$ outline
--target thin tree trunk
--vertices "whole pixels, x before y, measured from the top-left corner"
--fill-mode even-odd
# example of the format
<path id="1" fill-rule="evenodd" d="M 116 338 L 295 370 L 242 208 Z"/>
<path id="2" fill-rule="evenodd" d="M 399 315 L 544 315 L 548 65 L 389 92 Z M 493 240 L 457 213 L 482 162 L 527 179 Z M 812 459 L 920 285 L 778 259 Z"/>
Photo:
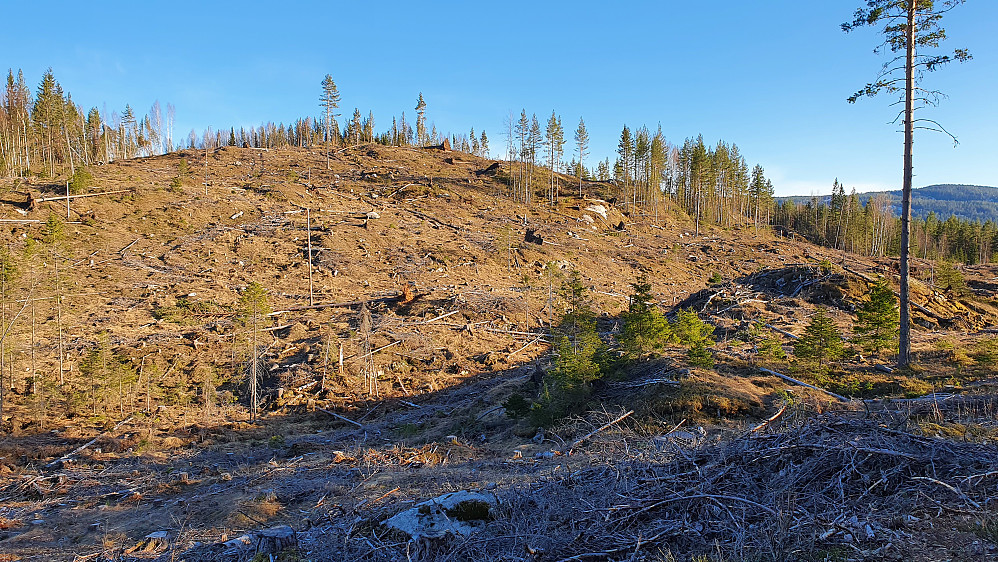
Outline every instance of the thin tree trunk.
<path id="1" fill-rule="evenodd" d="M 58 262 L 58 256 L 54 256 L 56 276 L 57 308 L 57 319 L 59 340 L 58 344 L 59 360 L 59 375 L 60 385 L 64 385 L 64 357 L 63 336 L 62 313 L 61 301 L 62 297 L 61 288 L 61 281 Z"/>
<path id="2" fill-rule="evenodd" d="M 904 170 L 902 198 L 900 264 L 900 322 L 898 366 L 904 367 L 910 364 L 911 342 L 910 327 L 909 256 L 911 208 L 911 196 L 913 176 L 913 116 L 915 37 L 915 20 L 917 0 L 907 0 L 908 10 L 906 36 L 906 78 Z"/>
<path id="3" fill-rule="evenodd" d="M 314 306 L 313 280 L 312 263 L 312 246 L 311 239 L 310 216 L 310 208 L 307 208 L 307 245 L 308 255 L 307 260 L 309 284 L 309 305 Z"/>
<path id="4" fill-rule="evenodd" d="M 32 394 L 37 393 L 37 376 L 35 364 L 35 341 L 36 335 L 35 331 L 36 327 L 35 322 L 35 306 L 34 299 L 31 300 L 31 330 L 30 353 L 30 363 L 32 382 Z"/>
<path id="5" fill-rule="evenodd" d="M 254 309 L 253 316 L 253 329 L 252 344 L 253 348 L 252 357 L 252 369 L 250 382 L 251 386 L 251 419 L 255 421 L 257 413 L 257 386 L 258 364 L 257 333 L 259 313 Z"/>

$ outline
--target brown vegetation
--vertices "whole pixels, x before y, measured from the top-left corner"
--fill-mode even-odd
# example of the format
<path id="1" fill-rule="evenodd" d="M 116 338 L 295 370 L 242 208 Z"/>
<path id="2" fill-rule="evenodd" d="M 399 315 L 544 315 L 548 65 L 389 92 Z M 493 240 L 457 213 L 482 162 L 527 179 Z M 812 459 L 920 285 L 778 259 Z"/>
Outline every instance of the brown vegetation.
<path id="1" fill-rule="evenodd" d="M 565 181 L 557 207 L 510 202 L 486 159 L 416 149 L 358 146 L 327 155 L 307 149 L 257 150 L 229 147 L 207 153 L 208 182 L 175 181 L 186 167 L 203 170 L 205 152 L 185 151 L 95 168 L 92 190 L 122 193 L 72 200 L 62 242 L 43 242 L 44 222 L 67 214 L 65 201 L 41 202 L 26 215 L 0 203 L 0 216 L 32 222 L 3 223 L 8 250 L 20 260 L 20 280 L 5 305 L 6 323 L 26 304 L 6 340 L 0 469 L 0 554 L 40 560 L 104 559 L 137 556 L 216 561 L 220 544 L 248 530 L 287 524 L 295 528 L 302 559 L 525 559 L 610 559 L 715 556 L 738 560 L 751 551 L 776 559 L 912 558 L 939 555 L 994 556 L 993 515 L 987 491 L 995 448 L 991 387 L 998 346 L 988 330 L 995 326 L 994 268 L 966 270 L 978 295 L 968 296 L 914 284 L 916 370 L 880 372 L 888 358 L 855 356 L 819 372 L 779 355 L 820 305 L 846 333 L 873 276 L 891 274 L 887 264 L 760 233 L 747 224 L 692 237 L 690 220 L 675 208 L 623 211 L 601 200 L 578 199 L 575 181 Z M 716 325 L 715 369 L 688 369 L 685 350 L 677 348 L 627 366 L 614 381 L 594 387 L 594 411 L 543 431 L 505 416 L 501 406 L 511 395 L 535 393 L 549 362 L 548 327 L 559 311 L 552 294 L 573 269 L 580 271 L 606 339 L 613 337 L 634 279 L 644 272 L 660 308 L 691 307 Z M 415 502 L 460 489 L 492 490 L 504 501 L 501 515 L 470 540 L 413 544 L 384 533 L 381 522 Z M 249 328 L 239 317 L 239 299 L 251 281 L 264 286 L 272 316 L 259 330 L 261 417 L 251 422 L 248 405 Z M 872 423 L 855 412 L 813 420 L 834 407 L 821 394 L 760 373 L 762 365 L 867 403 L 847 410 L 879 410 Z M 567 445 L 631 409 L 637 413 L 603 431 L 569 455 Z M 785 406 L 785 413 L 748 438 L 744 433 Z M 168 531 L 168 545 L 147 549 L 154 531 Z M 612 186 L 593 183 L 584 191 L 610 199 Z M 46 194 L 58 188 L 37 180 L 26 187 Z M 933 550 L 942 539 L 953 540 L 950 551 Z M 931 401 L 903 401 L 935 392 Z"/>

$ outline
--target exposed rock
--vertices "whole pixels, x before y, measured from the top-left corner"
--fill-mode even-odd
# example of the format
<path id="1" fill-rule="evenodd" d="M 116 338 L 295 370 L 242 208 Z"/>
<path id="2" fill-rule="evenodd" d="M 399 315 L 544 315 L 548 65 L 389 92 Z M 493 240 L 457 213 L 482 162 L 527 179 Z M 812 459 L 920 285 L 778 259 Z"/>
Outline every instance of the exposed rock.
<path id="1" fill-rule="evenodd" d="M 494 495 L 465 491 L 459 491 L 446 494 L 419 504 L 390 518 L 384 522 L 385 526 L 404 533 L 416 540 L 423 538 L 435 539 L 449 536 L 470 536 L 486 523 L 494 518 L 494 511 L 498 506 L 498 500 Z"/>
<path id="2" fill-rule="evenodd" d="M 603 219 L 607 219 L 608 215 L 608 209 L 603 205 L 595 204 L 587 206 L 584 210 L 590 212 L 600 215 Z"/>

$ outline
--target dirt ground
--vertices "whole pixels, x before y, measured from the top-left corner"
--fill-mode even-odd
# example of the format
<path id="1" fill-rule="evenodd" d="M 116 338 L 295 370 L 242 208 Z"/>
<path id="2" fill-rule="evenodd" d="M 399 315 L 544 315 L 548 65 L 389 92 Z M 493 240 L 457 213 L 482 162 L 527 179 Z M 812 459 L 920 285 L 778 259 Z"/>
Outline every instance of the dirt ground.
<path id="1" fill-rule="evenodd" d="M 995 467 L 975 456 L 996 458 L 993 402 L 998 267 L 964 268 L 971 295 L 955 295 L 918 280 L 913 286 L 916 370 L 887 373 L 888 358 L 852 356 L 831 372 L 812 371 L 784 358 L 760 359 L 757 327 L 787 350 L 819 306 L 847 333 L 872 278 L 892 275 L 891 260 L 859 257 L 739 226 L 692 236 L 692 223 L 674 208 L 637 212 L 612 206 L 610 185 L 585 184 L 583 200 L 567 180 L 557 206 L 513 203 L 501 178 L 475 174 L 492 162 L 465 154 L 364 145 L 335 151 L 329 169 L 320 149 L 186 151 L 97 167 L 93 192 L 130 191 L 71 200 L 44 202 L 22 206 L 29 195 L 58 196 L 63 188 L 40 179 L 1 185 L 0 218 L 19 221 L 0 224 L 9 251 L 22 258 L 17 297 L 4 308 L 7 318 L 21 310 L 8 338 L 0 451 L 0 560 L 249 559 L 253 552 L 224 553 L 217 545 L 251 531 L 288 523 L 297 531 L 301 560 L 488 559 L 522 560 L 690 558 L 812 560 L 885 559 L 996 559 Z M 534 392 L 535 372 L 551 362 L 543 330 L 558 313 L 557 287 L 573 269 L 582 274 L 605 334 L 615 332 L 637 275 L 646 274 L 660 307 L 691 308 L 716 325 L 715 370 L 688 369 L 680 348 L 633 367 L 625 379 L 598 389 L 595 411 L 542 433 L 503 414 L 502 403 L 512 394 Z M 831 498 L 829 490 L 813 489 L 801 469 L 811 458 L 790 455 L 771 466 L 764 450 L 803 450 L 837 432 L 835 423 L 878 425 L 903 433 L 861 448 L 893 451 L 864 460 L 838 450 L 826 479 L 880 471 L 900 499 L 895 506 L 841 483 L 842 505 L 806 519 L 794 510 L 790 483 L 761 496 L 702 467 L 728 455 L 751 429 L 789 404 L 790 412 L 754 434 L 734 465 L 737 473 L 762 479 L 761 469 L 794 474 L 810 499 Z M 482 490 L 501 498 L 501 511 L 479 536 L 439 543 L 412 543 L 380 527 L 388 517 L 421 501 L 455 490 Z M 265 319 L 261 416 L 251 421 L 245 402 L 249 335 L 236 310 L 242 292 L 251 281 L 264 286 L 273 314 Z M 648 506 L 680 493 L 643 480 L 693 471 L 706 504 L 689 505 L 685 515 Z M 120 378 L 94 382 L 85 371 L 87 354 L 104 343 L 124 363 Z M 848 406 L 759 371 L 762 365 L 855 399 Z M 32 243 L 51 215 L 66 221 L 64 241 Z M 570 442 L 633 408 L 635 413 L 567 454 Z M 870 438 L 867 426 L 849 425 L 834 443 Z M 767 535 L 772 546 L 784 535 L 798 542 L 752 556 Z M 951 472 L 924 472 L 924 460 L 938 459 Z M 746 502 L 711 496 L 746 498 L 769 509 L 745 514 Z M 863 509 L 879 509 L 869 536 Z M 98 440 L 62 463 L 57 460 L 94 438 Z M 924 394 L 936 406 L 922 413 Z M 165 530 L 166 540 L 143 538 Z"/>

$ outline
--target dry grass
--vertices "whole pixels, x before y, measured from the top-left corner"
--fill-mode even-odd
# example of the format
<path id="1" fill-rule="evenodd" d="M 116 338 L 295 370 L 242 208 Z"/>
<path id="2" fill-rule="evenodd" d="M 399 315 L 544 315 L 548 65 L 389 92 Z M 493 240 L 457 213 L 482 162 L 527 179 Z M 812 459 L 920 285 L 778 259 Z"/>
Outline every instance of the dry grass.
<path id="1" fill-rule="evenodd" d="M 660 220 L 610 209 L 612 223 L 627 219 L 627 232 L 580 223 L 584 205 L 567 190 L 557 208 L 527 207 L 494 195 L 501 185 L 470 174 L 488 161 L 448 165 L 437 152 L 360 146 L 337 154 L 327 172 L 324 155 L 300 148 L 262 152 L 225 147 L 209 155 L 209 194 L 199 184 L 168 188 L 182 157 L 197 169 L 203 155 L 193 151 L 111 164 L 95 170 L 96 184 L 105 189 L 136 188 L 132 195 L 82 199 L 72 205 L 83 220 L 67 226 L 65 285 L 74 289 L 63 301 L 67 385 L 46 379 L 35 396 L 25 394 L 27 325 L 13 332 L 15 393 L 8 393 L 0 452 L 0 513 L 11 521 L 27 521 L 44 507 L 47 528 L 14 528 L 0 546 L 1 557 L 31 549 L 44 559 L 100 550 L 109 557 L 154 529 L 185 529 L 176 553 L 194 539 L 210 544 L 225 533 L 280 522 L 293 523 L 313 550 L 310 559 L 526 559 L 527 547 L 547 550 L 544 560 L 593 552 L 605 559 L 742 559 L 750 546 L 766 556 L 818 561 L 817 552 L 854 551 L 836 537 L 798 553 L 833 523 L 795 519 L 800 502 L 829 500 L 831 491 L 808 489 L 804 497 L 774 488 L 791 481 L 852 494 L 860 488 L 848 466 L 921 475 L 911 463 L 868 457 L 812 433 L 818 429 L 862 439 L 860 426 L 794 425 L 827 407 L 819 396 L 758 375 L 751 346 L 736 339 L 752 318 L 798 333 L 816 306 L 834 305 L 836 322 L 846 327 L 852 318 L 848 305 L 863 297 L 865 283 L 840 271 L 791 298 L 792 287 L 822 277 L 813 265 L 838 253 L 737 228 L 708 230 L 696 241 L 682 234 L 689 221 L 670 209 Z M 548 274 L 580 269 L 606 330 L 612 329 L 638 272 L 647 272 L 660 305 L 694 304 L 718 324 L 717 369 L 693 371 L 679 386 L 597 391 L 605 411 L 567 420 L 534 444 L 534 428 L 520 427 L 494 407 L 529 385 L 533 362 L 550 350 L 530 333 L 545 329 Z M 992 337 L 947 332 L 948 344 L 934 345 L 941 335 L 917 330 L 916 341 L 926 372 L 892 377 L 871 372 L 872 362 L 849 362 L 823 384 L 860 394 L 902 396 L 936 390 L 969 391 L 993 376 L 997 345 Z M 411 503 L 454 489 L 497 489 L 506 500 L 505 512 L 482 535 L 464 542 L 408 545 L 382 534 L 380 522 Z M 946 439 L 982 447 L 993 445 L 993 402 L 889 405 L 912 415 L 910 432 L 936 444 Z M 278 327 L 264 336 L 263 412 L 257 421 L 247 415 L 245 369 L 248 347 L 231 312 L 250 279 L 267 287 Z M 372 347 L 402 342 L 373 356 L 377 385 L 367 391 L 357 306 L 309 309 L 304 207 L 311 208 L 315 301 L 331 304 L 404 295 L 403 301 L 371 300 Z M 79 361 L 103 333 L 136 378 L 107 382 L 94 400 Z M 54 301 L 39 301 L 36 350 L 39 373 L 58 372 Z M 41 471 L 40 466 L 107 430 L 148 400 L 153 408 L 57 470 Z M 795 405 L 777 422 L 791 425 L 778 436 L 719 442 L 742 434 L 747 418 L 765 418 L 787 401 Z M 930 306 L 944 316 L 960 316 L 959 329 L 986 324 L 991 304 L 944 300 Z M 545 455 L 616 416 L 620 407 L 639 411 L 624 423 L 597 436 L 581 455 Z M 707 426 L 707 440 L 694 449 L 655 439 L 681 422 Z M 678 499 L 677 494 L 694 489 L 756 501 L 780 515 L 752 514 L 740 500 Z M 9 227 L 14 251 L 40 232 L 31 225 Z M 524 222 L 556 245 L 523 244 Z M 66 209 L 49 204 L 32 211 L 28 218 L 43 220 Z M 850 266 L 874 275 L 886 261 L 861 259 Z M 939 485 L 924 481 L 909 489 L 915 503 Z M 891 508 L 866 496 L 842 509 Z M 317 411 L 319 406 L 361 423 L 360 428 Z M 925 536 L 912 531 L 896 544 L 910 546 Z M 810 439 L 830 446 L 820 452 L 800 445 Z M 944 498 L 947 509 L 966 509 L 959 498 Z M 379 181 L 361 180 L 360 171 L 379 170 Z M 97 520 L 126 537 L 89 528 Z M 715 272 L 733 282 L 707 287 Z M 346 360 L 342 374 L 336 366 L 340 344 Z M 733 458 L 731 471 L 710 463 Z M 686 365 L 678 349 L 666 359 Z M 994 277 L 994 269 L 982 268 L 972 275 Z M 312 168 L 312 189 L 303 184 L 307 169 Z M 374 208 L 382 219 L 362 220 Z M 820 470 L 810 482 L 803 470 Z M 52 272 L 41 268 L 47 288 Z"/>

